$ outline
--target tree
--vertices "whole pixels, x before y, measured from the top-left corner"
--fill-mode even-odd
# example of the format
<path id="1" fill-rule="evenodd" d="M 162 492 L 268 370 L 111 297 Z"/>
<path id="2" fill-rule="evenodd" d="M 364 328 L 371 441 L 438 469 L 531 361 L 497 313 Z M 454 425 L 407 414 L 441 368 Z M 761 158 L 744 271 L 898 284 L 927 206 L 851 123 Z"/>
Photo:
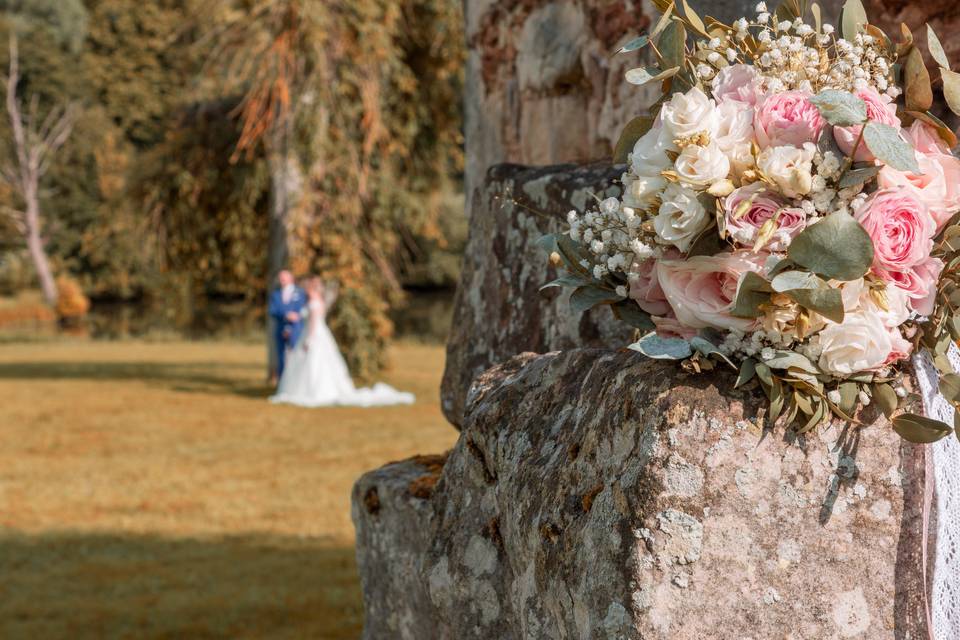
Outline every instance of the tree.
<path id="1" fill-rule="evenodd" d="M 47 303 L 54 307 L 57 301 L 57 288 L 47 255 L 42 234 L 42 214 L 40 206 L 40 181 L 47 172 L 53 157 L 67 141 L 72 130 L 77 110 L 76 105 L 72 104 L 50 110 L 44 120 L 40 120 L 38 99 L 32 99 L 27 113 L 23 115 L 17 93 L 19 78 L 19 58 L 17 38 L 12 34 L 9 43 L 9 69 L 6 81 L 6 107 L 12 131 L 14 156 L 11 164 L 5 165 L 2 170 L 4 180 L 23 202 L 23 211 L 9 211 L 23 234 Z"/>

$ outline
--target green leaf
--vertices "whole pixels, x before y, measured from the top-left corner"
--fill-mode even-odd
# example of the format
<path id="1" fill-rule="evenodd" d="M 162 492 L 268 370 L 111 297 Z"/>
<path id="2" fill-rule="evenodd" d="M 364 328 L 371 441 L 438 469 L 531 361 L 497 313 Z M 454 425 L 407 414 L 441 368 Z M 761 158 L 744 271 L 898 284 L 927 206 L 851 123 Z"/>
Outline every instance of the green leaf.
<path id="1" fill-rule="evenodd" d="M 681 0 L 685 16 L 690 25 L 698 32 L 705 37 L 710 37 L 701 18 L 690 6 L 686 0 Z"/>
<path id="2" fill-rule="evenodd" d="M 860 0 L 847 0 L 843 7 L 842 16 L 842 34 L 845 39 L 852 42 L 857 34 L 860 26 L 868 23 L 866 12 Z"/>
<path id="3" fill-rule="evenodd" d="M 848 416 L 852 416 L 855 409 L 858 397 L 859 387 L 856 383 L 847 381 L 840 384 L 839 389 L 841 400 L 838 407 Z"/>
<path id="4" fill-rule="evenodd" d="M 939 388 L 940 392 L 949 402 L 954 403 L 960 402 L 960 375 L 953 373 L 944 374 L 940 379 Z"/>
<path id="5" fill-rule="evenodd" d="M 827 278 L 845 281 L 855 280 L 863 276 L 871 266 L 874 256 L 873 244 L 868 234 L 854 218 L 845 213 L 837 212 L 808 227 L 795 238 L 788 250 L 788 257 L 796 263 Z"/>
<path id="6" fill-rule="evenodd" d="M 627 82 L 640 86 L 648 83 L 665 79 L 674 75 L 680 70 L 680 66 L 676 66 L 662 71 L 658 68 L 654 67 L 640 67 L 628 70 L 625 75 Z"/>
<path id="7" fill-rule="evenodd" d="M 867 112 L 866 105 L 862 99 L 848 92 L 828 88 L 809 100 L 817 107 L 823 117 L 831 124 L 838 126 L 850 126 L 862 124 L 867 121 Z"/>
<path id="8" fill-rule="evenodd" d="M 874 155 L 886 164 L 897 170 L 920 174 L 920 170 L 913 147 L 902 138 L 899 130 L 889 125 L 871 121 L 864 126 L 863 135 L 863 140 Z"/>
<path id="9" fill-rule="evenodd" d="M 758 317 L 761 313 L 759 306 L 769 301 L 771 289 L 770 284 L 756 272 L 746 272 L 738 285 L 737 293 L 733 307 L 730 312 L 732 316 L 743 317 Z"/>
<path id="10" fill-rule="evenodd" d="M 656 119 L 650 116 L 639 116 L 630 120 L 625 126 L 621 133 L 614 150 L 613 161 L 616 164 L 626 163 L 628 160 L 628 156 L 632 151 L 638 140 L 650 130 Z"/>
<path id="11" fill-rule="evenodd" d="M 797 266 L 793 261 L 787 258 L 778 260 L 769 270 L 767 275 L 770 277 L 775 277 L 784 271 Z M 771 259 L 775 258 L 775 256 L 771 255 Z"/>
<path id="12" fill-rule="evenodd" d="M 557 236 L 560 234 L 547 234 L 542 236 L 535 241 L 536 245 L 545 251 L 548 255 L 558 251 Z"/>
<path id="13" fill-rule="evenodd" d="M 711 256 L 715 255 L 721 251 L 723 247 L 723 243 L 719 236 L 718 231 L 716 226 L 712 225 L 700 233 L 691 245 L 687 253 L 687 257 L 706 256 Z"/>
<path id="14" fill-rule="evenodd" d="M 650 333 L 628 347 L 639 352 L 652 359 L 660 359 L 681 360 L 690 357 L 693 353 L 689 342 L 681 338 L 663 338 L 654 333 Z"/>
<path id="15" fill-rule="evenodd" d="M 943 94 L 948 106 L 953 113 L 960 115 L 960 73 L 955 72 L 945 68 L 941 68 L 941 75 L 943 83 Z"/>
<path id="16" fill-rule="evenodd" d="M 941 68 L 951 69 L 950 64 L 946 54 L 938 37 L 930 25 L 926 23 L 927 31 L 927 37 L 928 49 L 932 57 Z"/>
<path id="17" fill-rule="evenodd" d="M 773 278 L 770 283 L 772 289 L 776 292 L 784 292 L 797 289 L 812 289 L 819 288 L 825 285 L 823 281 L 815 275 L 806 271 L 784 271 Z"/>
<path id="18" fill-rule="evenodd" d="M 879 383 L 873 385 L 872 390 L 873 392 L 872 397 L 873 401 L 881 410 L 887 418 L 891 417 L 898 407 L 899 403 L 899 399 L 894 390 L 888 383 Z"/>
<path id="19" fill-rule="evenodd" d="M 694 336 L 689 342 L 691 347 L 696 351 L 706 357 L 712 356 L 716 356 L 728 363 L 732 367 L 736 368 L 732 361 L 724 354 L 711 342 L 700 336 Z"/>
<path id="20" fill-rule="evenodd" d="M 653 39 L 657 37 L 666 27 L 670 23 L 670 19 L 675 7 L 674 1 L 671 1 L 664 10 L 654 29 L 650 34 L 650 38 Z"/>
<path id="21" fill-rule="evenodd" d="M 539 291 L 554 287 L 570 287 L 589 286 L 593 284 L 592 281 L 576 274 L 565 274 L 540 287 Z"/>
<path id="22" fill-rule="evenodd" d="M 679 67 L 683 67 L 685 63 L 685 53 L 686 31 L 682 23 L 677 21 L 672 21 L 664 30 L 658 44 L 658 49 L 660 53 L 661 66 L 665 68 Z"/>
<path id="23" fill-rule="evenodd" d="M 800 305 L 825 317 L 837 323 L 843 322 L 844 312 L 841 290 L 827 286 L 815 289 L 798 289 L 790 290 L 783 292 Z"/>
<path id="24" fill-rule="evenodd" d="M 863 184 L 874 178 L 878 174 L 882 167 L 875 165 L 847 171 L 839 181 L 839 188 L 845 188 Z"/>
<path id="25" fill-rule="evenodd" d="M 571 309 L 574 314 L 580 314 L 600 304 L 607 304 L 621 300 L 622 298 L 612 291 L 595 286 L 590 285 L 578 287 L 570 296 L 570 303 Z"/>
<path id="26" fill-rule="evenodd" d="M 632 39 L 622 46 L 616 53 L 625 53 L 639 50 L 648 44 L 650 39 L 648 35 L 641 35 Z"/>
<path id="27" fill-rule="evenodd" d="M 905 105 L 907 110 L 925 111 L 931 108 L 933 101 L 933 95 L 929 73 L 926 68 L 921 51 L 916 47 L 912 47 L 907 55 L 903 68 L 903 79 L 905 91 Z"/>
<path id="28" fill-rule="evenodd" d="M 655 326 L 651 319 L 649 314 L 642 310 L 635 301 L 629 299 L 620 301 L 611 305 L 611 310 L 617 318 L 635 328 L 647 331 L 653 330 Z"/>
<path id="29" fill-rule="evenodd" d="M 748 358 L 743 361 L 741 365 L 737 379 L 733 388 L 739 388 L 754 378 L 756 374 L 756 367 L 757 363 L 755 359 Z"/>
<path id="30" fill-rule="evenodd" d="M 802 428 L 798 430 L 798 433 L 805 433 L 811 430 L 820 424 L 823 420 L 827 412 L 828 408 L 827 404 L 821 399 L 817 398 L 817 405 L 813 414 L 807 423 Z"/>
<path id="31" fill-rule="evenodd" d="M 811 363 L 809 359 L 799 353 L 791 351 L 777 350 L 773 359 L 764 360 L 764 364 L 773 369 L 783 369 L 796 368 L 809 373 L 816 374 L 821 373 L 819 369 Z"/>
<path id="32" fill-rule="evenodd" d="M 588 279 L 593 279 L 589 270 L 579 263 L 582 260 L 589 260 L 589 257 L 580 244 L 570 238 L 568 234 L 554 234 L 554 238 L 556 243 L 556 249 L 564 263 L 568 271 L 581 275 Z"/>
<path id="33" fill-rule="evenodd" d="M 953 429 L 945 423 L 922 416 L 910 413 L 906 413 L 893 418 L 892 423 L 893 428 L 901 437 L 910 442 L 921 444 L 927 444 L 935 442 L 948 435 Z"/>

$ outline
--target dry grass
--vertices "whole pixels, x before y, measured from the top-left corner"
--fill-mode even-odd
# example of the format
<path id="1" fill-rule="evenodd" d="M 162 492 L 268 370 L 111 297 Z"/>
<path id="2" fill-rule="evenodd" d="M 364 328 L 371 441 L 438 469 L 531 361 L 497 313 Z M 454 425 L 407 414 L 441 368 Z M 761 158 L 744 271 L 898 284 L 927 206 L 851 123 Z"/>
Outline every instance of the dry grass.
<path id="1" fill-rule="evenodd" d="M 0 347 L 0 638 L 356 638 L 362 617 L 353 553 L 348 491 L 361 472 L 412 454 L 443 451 L 452 445 L 457 434 L 441 418 L 437 394 L 443 356 L 441 347 L 401 345 L 394 352 L 394 368 L 383 379 L 418 396 L 417 405 L 394 408 L 309 410 L 268 405 L 262 382 L 262 346 L 225 343 L 43 343 Z"/>

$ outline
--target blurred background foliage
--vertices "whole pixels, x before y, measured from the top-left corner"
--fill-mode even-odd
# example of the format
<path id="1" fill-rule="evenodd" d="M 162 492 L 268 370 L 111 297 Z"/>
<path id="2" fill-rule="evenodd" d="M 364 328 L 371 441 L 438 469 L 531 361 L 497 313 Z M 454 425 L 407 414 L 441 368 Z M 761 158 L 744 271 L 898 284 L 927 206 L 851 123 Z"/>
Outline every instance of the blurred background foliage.
<path id="1" fill-rule="evenodd" d="M 0 69 L 9 64 L 6 43 L 12 30 L 19 34 L 23 100 L 36 94 L 42 109 L 73 101 L 83 108 L 73 133 L 45 180 L 42 203 L 47 244 L 57 277 L 73 279 L 94 302 L 158 303 L 166 314 L 201 315 L 209 304 L 225 300 L 259 313 L 277 258 L 301 274 L 313 273 L 341 282 L 343 294 L 330 321 L 354 373 L 364 378 L 378 370 L 393 329 L 389 313 L 404 303 L 405 291 L 453 286 L 466 229 L 459 192 L 462 168 L 461 91 L 464 50 L 459 0 L 353 0 L 345 4 L 313 0 L 0 0 Z M 0 223 L 0 292 L 7 295 L 35 286 L 33 271 L 17 235 Z M 0 141 L 9 141 L 9 122 L 0 117 Z M 11 195 L 0 189 L 0 203 L 14 206 Z M 279 209 L 283 224 L 270 224 Z"/>

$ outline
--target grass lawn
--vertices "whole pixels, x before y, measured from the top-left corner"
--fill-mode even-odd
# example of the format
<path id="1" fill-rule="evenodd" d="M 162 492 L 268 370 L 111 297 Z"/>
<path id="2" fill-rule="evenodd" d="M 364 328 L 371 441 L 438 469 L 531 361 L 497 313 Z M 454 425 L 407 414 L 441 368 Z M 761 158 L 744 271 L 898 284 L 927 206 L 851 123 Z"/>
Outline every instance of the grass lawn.
<path id="1" fill-rule="evenodd" d="M 443 348 L 403 343 L 393 350 L 393 368 L 382 376 L 386 382 L 418 394 L 415 406 L 368 409 L 304 409 L 269 405 L 263 383 L 263 346 L 239 343 L 44 342 L 0 345 L 0 638 L 76 639 L 95 638 L 359 638 L 362 616 L 349 511 L 349 488 L 362 472 L 414 454 L 446 451 L 457 434 L 441 417 L 438 400 Z"/>

